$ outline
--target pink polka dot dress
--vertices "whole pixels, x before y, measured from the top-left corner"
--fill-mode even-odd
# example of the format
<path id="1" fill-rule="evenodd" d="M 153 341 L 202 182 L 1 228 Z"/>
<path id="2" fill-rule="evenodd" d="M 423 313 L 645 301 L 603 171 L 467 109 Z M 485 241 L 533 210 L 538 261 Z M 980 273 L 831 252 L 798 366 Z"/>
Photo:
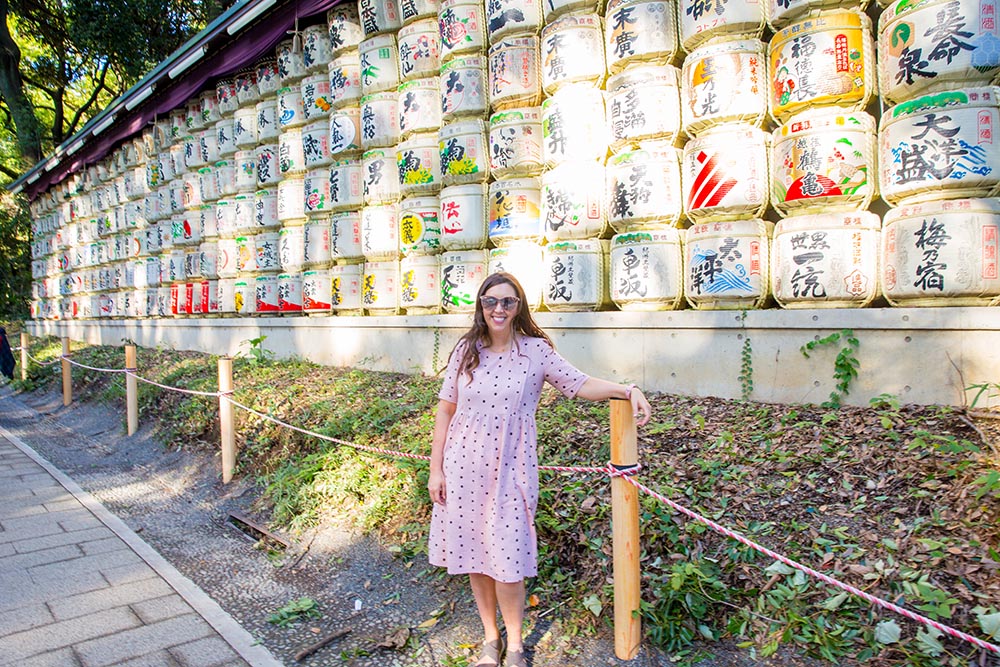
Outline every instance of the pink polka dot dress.
<path id="1" fill-rule="evenodd" d="M 535 415 L 544 382 L 548 382 L 569 398 L 575 396 L 588 377 L 553 350 L 544 339 L 519 336 L 508 353 L 495 353 L 480 344 L 480 362 L 469 383 L 468 375 L 459 376 L 458 365 L 464 348 L 458 346 L 451 357 L 439 398 L 458 404 L 448 429 L 443 458 L 447 503 L 434 506 L 429 541 L 429 560 L 434 565 L 447 567 L 449 574 L 480 573 L 502 582 L 514 582 L 537 575 L 537 549 L 534 519 L 538 499 L 537 438 Z"/>

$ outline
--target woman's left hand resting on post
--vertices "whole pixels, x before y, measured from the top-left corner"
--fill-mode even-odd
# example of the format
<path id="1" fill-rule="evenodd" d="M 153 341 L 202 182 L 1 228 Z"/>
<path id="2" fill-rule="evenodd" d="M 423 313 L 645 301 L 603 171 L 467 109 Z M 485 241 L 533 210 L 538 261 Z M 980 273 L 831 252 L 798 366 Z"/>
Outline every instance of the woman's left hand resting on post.
<path id="1" fill-rule="evenodd" d="M 629 400 L 638 426 L 646 425 L 651 417 L 651 406 L 641 390 L 634 385 L 626 385 L 590 377 L 584 383 L 576 396 L 588 400 L 596 401 L 605 400 L 613 398 Z"/>

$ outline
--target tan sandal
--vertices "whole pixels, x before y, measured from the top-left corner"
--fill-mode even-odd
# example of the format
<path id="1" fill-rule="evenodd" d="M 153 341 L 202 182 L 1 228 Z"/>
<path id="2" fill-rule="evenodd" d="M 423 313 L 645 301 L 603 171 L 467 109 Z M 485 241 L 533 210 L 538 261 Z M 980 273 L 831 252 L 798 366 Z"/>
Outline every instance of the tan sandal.
<path id="1" fill-rule="evenodd" d="M 483 642 L 481 649 L 481 655 L 479 659 L 472 667 L 499 667 L 502 653 L 504 648 L 502 639 L 492 640 L 494 641 Z"/>
<path id="2" fill-rule="evenodd" d="M 523 646 L 521 651 L 508 650 L 506 654 L 506 661 L 505 663 L 506 667 L 528 667 L 525 649 L 524 651 Z"/>

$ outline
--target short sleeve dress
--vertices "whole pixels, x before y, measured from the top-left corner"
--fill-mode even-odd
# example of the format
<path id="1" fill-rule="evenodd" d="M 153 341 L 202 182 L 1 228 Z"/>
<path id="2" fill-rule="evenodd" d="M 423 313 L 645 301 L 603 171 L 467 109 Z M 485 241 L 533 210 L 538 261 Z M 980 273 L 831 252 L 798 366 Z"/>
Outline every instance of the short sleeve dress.
<path id="1" fill-rule="evenodd" d="M 566 361 L 544 339 L 517 336 L 509 353 L 495 353 L 480 344 L 480 362 L 469 383 L 468 375 L 459 376 L 458 366 L 463 350 L 461 343 L 452 354 L 439 398 L 458 404 L 447 433 L 443 459 L 447 503 L 434 506 L 429 541 L 429 559 L 432 564 L 447 567 L 450 574 L 482 573 L 502 582 L 514 582 L 537 575 L 537 543 L 534 520 L 538 497 L 537 433 L 535 415 L 545 381 L 567 396 L 574 397 L 588 377 Z"/>

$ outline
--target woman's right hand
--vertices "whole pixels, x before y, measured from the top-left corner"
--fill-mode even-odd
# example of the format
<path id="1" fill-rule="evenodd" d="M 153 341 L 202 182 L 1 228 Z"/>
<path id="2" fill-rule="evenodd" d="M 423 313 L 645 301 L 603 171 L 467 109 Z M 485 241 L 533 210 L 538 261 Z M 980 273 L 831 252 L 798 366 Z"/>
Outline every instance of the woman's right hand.
<path id="1" fill-rule="evenodd" d="M 435 470 L 431 469 L 428 485 L 428 489 L 431 500 L 436 504 L 444 505 L 446 501 L 446 485 L 443 470 Z"/>

